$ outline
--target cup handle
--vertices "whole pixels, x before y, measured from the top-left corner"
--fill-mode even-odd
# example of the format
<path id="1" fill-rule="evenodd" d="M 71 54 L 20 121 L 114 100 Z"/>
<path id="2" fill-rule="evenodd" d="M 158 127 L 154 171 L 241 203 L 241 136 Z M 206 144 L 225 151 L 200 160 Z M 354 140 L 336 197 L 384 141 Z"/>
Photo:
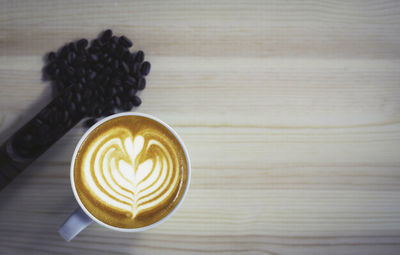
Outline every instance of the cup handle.
<path id="1" fill-rule="evenodd" d="M 86 214 L 79 206 L 68 218 L 59 229 L 58 231 L 61 236 L 67 241 L 70 241 L 78 234 L 89 225 L 94 221 L 88 216 Z"/>

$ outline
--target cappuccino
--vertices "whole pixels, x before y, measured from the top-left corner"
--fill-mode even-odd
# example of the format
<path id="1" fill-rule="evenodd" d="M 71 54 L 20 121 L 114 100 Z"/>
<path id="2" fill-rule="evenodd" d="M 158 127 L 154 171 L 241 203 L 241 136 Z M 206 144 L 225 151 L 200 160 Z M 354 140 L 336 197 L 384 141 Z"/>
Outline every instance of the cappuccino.
<path id="1" fill-rule="evenodd" d="M 85 139 L 77 152 L 74 164 L 74 180 L 76 192 L 85 208 L 96 218 L 102 222 L 111 226 L 130 229 L 148 226 L 160 220 L 169 214 L 176 206 L 182 197 L 187 184 L 188 170 L 187 162 L 184 151 L 180 143 L 170 130 L 155 120 L 142 116 L 132 116 L 128 115 L 114 118 L 107 121 L 96 127 Z"/>

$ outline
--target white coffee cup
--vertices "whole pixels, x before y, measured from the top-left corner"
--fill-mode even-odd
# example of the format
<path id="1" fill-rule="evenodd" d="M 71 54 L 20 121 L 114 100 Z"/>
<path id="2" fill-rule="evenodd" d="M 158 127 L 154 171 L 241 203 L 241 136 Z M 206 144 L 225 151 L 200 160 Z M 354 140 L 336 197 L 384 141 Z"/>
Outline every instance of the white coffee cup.
<path id="1" fill-rule="evenodd" d="M 94 221 L 103 226 L 110 229 L 123 232 L 138 232 L 147 230 L 160 224 L 172 215 L 181 204 L 188 190 L 190 182 L 191 170 L 190 160 L 187 149 L 182 140 L 176 132 L 176 131 L 164 122 L 157 118 L 148 114 L 128 112 L 115 114 L 105 118 L 98 122 L 86 131 L 79 141 L 72 156 L 70 171 L 70 177 L 72 189 L 75 198 L 79 205 L 79 206 L 60 227 L 58 231 L 61 236 L 67 241 L 71 240 L 84 229 Z M 97 127 L 110 120 L 122 116 L 142 116 L 153 120 L 165 126 L 176 138 L 179 142 L 184 152 L 187 164 L 187 184 L 180 200 L 173 210 L 163 218 L 152 224 L 144 227 L 128 229 L 115 227 L 107 224 L 94 217 L 85 207 L 81 201 L 77 193 L 74 181 L 74 165 L 76 156 L 82 144 L 88 135 Z"/>

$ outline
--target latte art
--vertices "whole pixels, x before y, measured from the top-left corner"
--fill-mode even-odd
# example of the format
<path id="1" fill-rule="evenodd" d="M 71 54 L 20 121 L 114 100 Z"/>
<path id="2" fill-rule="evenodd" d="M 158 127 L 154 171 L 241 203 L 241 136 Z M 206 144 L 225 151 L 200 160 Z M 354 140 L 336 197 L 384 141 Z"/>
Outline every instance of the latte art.
<path id="1" fill-rule="evenodd" d="M 126 228 L 135 228 L 151 224 L 162 218 L 172 210 L 181 197 L 186 184 L 187 166 L 183 151 L 175 137 L 162 125 L 150 119 L 137 116 L 123 116 L 104 123 L 90 134 L 82 145 L 83 151 L 78 154 L 75 164 L 75 181 L 78 194 L 85 207 L 96 217 L 110 225 Z M 113 126 L 110 122 L 115 122 Z"/>

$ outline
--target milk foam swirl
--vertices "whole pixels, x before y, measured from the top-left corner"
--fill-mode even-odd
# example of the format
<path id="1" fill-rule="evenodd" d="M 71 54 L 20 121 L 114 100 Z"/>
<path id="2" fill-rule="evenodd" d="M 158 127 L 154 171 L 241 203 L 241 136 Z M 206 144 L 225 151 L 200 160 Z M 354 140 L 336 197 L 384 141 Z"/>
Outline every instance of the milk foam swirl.
<path id="1" fill-rule="evenodd" d="M 83 168 L 82 173 L 83 181 L 96 199 L 104 205 L 118 211 L 122 211 L 128 217 L 132 219 L 145 212 L 156 208 L 163 205 L 175 195 L 181 184 L 181 179 L 177 170 L 179 167 L 178 157 L 174 154 L 174 150 L 169 140 L 164 137 L 145 130 L 141 130 L 134 134 L 128 129 L 123 127 L 109 129 L 91 143 L 82 159 Z"/>

